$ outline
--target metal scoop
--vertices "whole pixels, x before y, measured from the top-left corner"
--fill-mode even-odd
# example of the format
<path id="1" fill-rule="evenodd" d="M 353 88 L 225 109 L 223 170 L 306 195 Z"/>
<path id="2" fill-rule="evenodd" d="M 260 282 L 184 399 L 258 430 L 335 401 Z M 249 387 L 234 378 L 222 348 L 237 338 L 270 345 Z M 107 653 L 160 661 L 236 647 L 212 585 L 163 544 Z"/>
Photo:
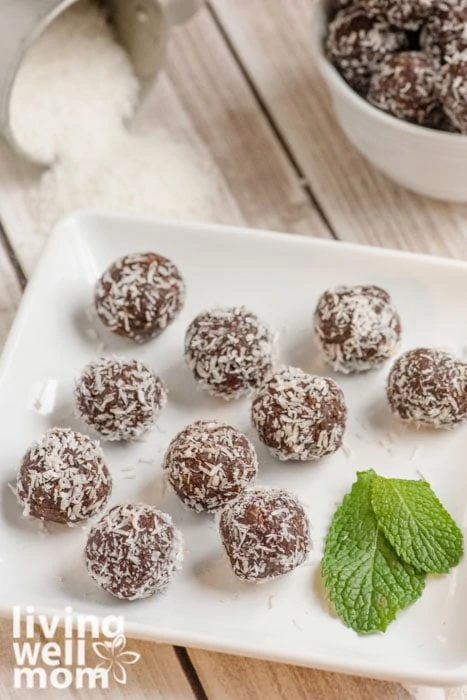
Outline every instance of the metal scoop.
<path id="1" fill-rule="evenodd" d="M 142 85 L 142 98 L 154 81 L 163 64 L 169 33 L 171 26 L 186 22 L 196 11 L 204 0 L 98 0 L 107 9 L 118 39 L 127 51 L 132 61 L 135 73 Z M 20 67 L 28 51 L 43 31 L 64 11 L 78 0 L 0 0 L 0 13 L 3 19 L 0 28 L 0 131 L 8 140 L 16 151 L 28 159 L 41 165 L 50 165 L 38 160 L 37 154 L 27 152 L 16 139 L 11 127 L 10 105 L 13 87 Z"/>

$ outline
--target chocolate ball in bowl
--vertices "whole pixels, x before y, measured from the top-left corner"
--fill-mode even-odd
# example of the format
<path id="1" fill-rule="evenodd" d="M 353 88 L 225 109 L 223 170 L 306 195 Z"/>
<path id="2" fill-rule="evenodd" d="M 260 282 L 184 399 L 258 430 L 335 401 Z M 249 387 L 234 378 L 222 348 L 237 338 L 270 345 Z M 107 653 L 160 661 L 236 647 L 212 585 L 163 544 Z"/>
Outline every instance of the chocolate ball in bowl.
<path id="1" fill-rule="evenodd" d="M 143 599 L 165 590 L 183 563 L 183 537 L 174 525 L 170 516 L 149 505 L 141 504 L 123 504 L 112 508 L 89 532 L 85 549 L 85 561 L 87 570 L 92 579 L 103 589 L 118 598 L 129 601 Z"/>
<path id="2" fill-rule="evenodd" d="M 273 359 L 273 335 L 266 325 L 252 312 L 242 306 L 218 308 L 200 313 L 191 323 L 185 336 L 185 359 L 200 387 L 215 396 L 225 399 L 235 399 L 250 393 L 262 383 L 272 371 Z"/>
<path id="3" fill-rule="evenodd" d="M 361 94 L 366 95 L 372 75 L 380 62 L 388 55 L 408 48 L 409 44 L 405 32 L 394 28 L 384 19 L 380 17 L 370 17 L 366 9 L 357 3 L 339 11 L 329 25 L 326 43 L 326 49 L 328 57 L 351 87 Z"/>
<path id="4" fill-rule="evenodd" d="M 423 26 L 420 37 L 421 47 L 428 53 L 440 61 L 444 61 L 467 49 L 467 0 L 439 0 L 436 4 Z"/>
<path id="5" fill-rule="evenodd" d="M 185 295 L 185 283 L 177 267 L 171 260 L 154 253 L 143 253 L 128 255 L 114 262 L 104 273 L 98 281 L 95 289 L 94 302 L 97 314 L 102 323 L 112 332 L 138 343 L 143 343 L 159 335 L 177 315 L 183 306 Z"/>
<path id="6" fill-rule="evenodd" d="M 465 420 L 467 416 L 467 372 L 465 363 L 445 352 L 429 348 L 419 348 L 403 354 L 395 363 L 389 375 L 387 383 L 387 398 L 391 412 L 403 421 L 434 428 L 452 428 Z"/>
<path id="7" fill-rule="evenodd" d="M 336 451 L 341 446 L 346 425 L 347 412 L 343 392 L 333 380 L 308 374 L 297 368 L 286 368 L 275 374 L 261 386 L 254 398 L 251 412 L 253 424 L 261 440 L 275 456 L 282 460 L 291 460 L 306 461 L 319 459 Z"/>
<path id="8" fill-rule="evenodd" d="M 111 357 L 102 357 L 85 367 L 76 385 L 75 392 L 75 401 L 78 414 L 83 421 L 107 440 L 135 440 L 154 427 L 160 412 L 167 401 L 167 393 L 164 385 L 159 376 L 138 360 L 128 360 Z"/>
<path id="9" fill-rule="evenodd" d="M 106 504 L 110 496 L 112 488 L 112 480 L 99 444 L 87 436 L 69 429 L 53 428 L 46 433 L 28 449 L 22 460 L 16 482 L 16 492 L 24 514 L 41 520 L 71 525 L 87 520 L 100 512 Z"/>
<path id="10" fill-rule="evenodd" d="M 435 124 L 436 114 L 441 108 L 439 96 L 440 73 L 439 67 L 431 56 L 422 52 L 403 52 L 386 57 L 378 67 L 372 77 L 367 98 L 370 103 L 382 110 L 398 118 L 417 124 L 425 126 L 431 126 Z"/>
<path id="11" fill-rule="evenodd" d="M 462 53 L 456 55 L 447 62 L 443 69 L 441 80 L 440 97 L 444 110 L 446 114 L 454 126 L 463 134 L 467 134 L 467 50 Z"/>
<path id="12" fill-rule="evenodd" d="M 306 562 L 311 548 L 310 528 L 308 519 L 301 503 L 295 496 L 283 490 L 257 487 L 246 491 L 222 511 L 220 519 L 220 532 L 223 545 L 235 575 L 243 581 L 259 583 L 274 579 L 290 572 Z"/>
<path id="13" fill-rule="evenodd" d="M 200 420 L 184 428 L 171 442 L 164 458 L 163 466 L 171 486 L 184 504 L 197 512 L 218 510 L 234 499 L 256 479 L 258 468 L 258 461 L 255 449 L 246 436 L 231 426 L 217 421 Z"/>
<path id="14" fill-rule="evenodd" d="M 440 0 L 362 0 L 363 6 L 370 15 L 378 17 L 384 17 L 391 25 L 408 30 L 418 30 L 424 22 L 436 8 Z"/>

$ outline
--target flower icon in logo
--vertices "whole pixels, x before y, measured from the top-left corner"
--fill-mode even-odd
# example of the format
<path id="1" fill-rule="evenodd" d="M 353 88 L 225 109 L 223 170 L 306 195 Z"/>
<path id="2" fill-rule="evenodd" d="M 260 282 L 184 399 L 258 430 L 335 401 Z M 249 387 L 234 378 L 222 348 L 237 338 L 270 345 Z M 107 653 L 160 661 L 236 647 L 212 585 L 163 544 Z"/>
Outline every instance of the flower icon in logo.
<path id="1" fill-rule="evenodd" d="M 135 664 L 140 658 L 140 653 L 129 651 L 124 651 L 126 644 L 126 637 L 121 633 L 115 636 L 111 641 L 99 642 L 95 642 L 91 645 L 96 655 L 104 660 L 97 665 L 96 669 L 105 669 L 109 675 L 111 671 L 115 681 L 120 684 L 126 684 L 127 678 L 127 672 L 124 666 Z"/>

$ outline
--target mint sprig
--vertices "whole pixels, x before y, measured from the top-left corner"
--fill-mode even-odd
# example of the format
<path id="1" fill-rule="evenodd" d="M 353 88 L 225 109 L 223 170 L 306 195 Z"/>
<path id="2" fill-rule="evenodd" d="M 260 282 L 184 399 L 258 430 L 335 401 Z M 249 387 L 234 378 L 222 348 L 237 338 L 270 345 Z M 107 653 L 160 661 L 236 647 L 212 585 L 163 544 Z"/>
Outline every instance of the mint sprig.
<path id="1" fill-rule="evenodd" d="M 462 532 L 437 497 L 427 482 L 396 479 L 388 479 L 375 475 L 372 484 L 372 505 L 379 524 L 392 546 L 403 561 L 426 573 L 448 573 L 450 569 L 458 564 L 463 554 L 463 539 Z"/>
<path id="2" fill-rule="evenodd" d="M 417 600 L 423 592 L 426 573 L 444 573 L 457 564 L 463 553 L 463 540 L 461 531 L 426 482 L 383 478 L 372 470 L 358 473 L 357 480 L 336 512 L 326 539 L 321 571 L 330 602 L 345 624 L 360 633 L 384 632 L 398 612 Z"/>
<path id="3" fill-rule="evenodd" d="M 379 527 L 371 505 L 371 488 L 375 472 L 362 472 L 336 513 L 326 539 L 322 570 L 326 588 L 335 611 L 348 626 L 361 633 L 384 632 L 399 610 L 415 601 L 422 593 L 424 586 L 424 576 L 400 560 Z"/>

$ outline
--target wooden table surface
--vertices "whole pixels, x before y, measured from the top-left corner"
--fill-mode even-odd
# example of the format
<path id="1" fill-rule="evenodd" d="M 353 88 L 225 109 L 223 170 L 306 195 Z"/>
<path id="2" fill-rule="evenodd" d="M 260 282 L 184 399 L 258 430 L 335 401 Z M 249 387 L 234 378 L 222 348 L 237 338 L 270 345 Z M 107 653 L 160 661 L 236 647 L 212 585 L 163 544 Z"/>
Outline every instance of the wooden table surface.
<path id="1" fill-rule="evenodd" d="M 177 30 L 172 38 L 166 72 L 162 75 L 141 117 L 162 123 L 175 135 L 197 143 L 207 150 L 217 171 L 222 202 L 215 217 L 218 222 L 245 225 L 462 258 L 467 254 L 467 206 L 454 206 L 419 198 L 390 183 L 363 160 L 344 139 L 335 121 L 328 97 L 309 56 L 310 0 L 212 0 L 187 27 Z M 400 685 L 359 679 L 189 649 L 174 648 L 131 640 L 131 648 L 141 653 L 141 662 L 130 668 L 128 684 L 108 691 L 56 691 L 60 697 L 165 698 L 255 699 L 304 698 L 320 700 L 404 700 L 411 694 Z M 38 174 L 13 156 L 6 145 L 0 144 L 0 209 L 3 225 L 0 235 L 0 343 L 5 339 L 25 284 L 44 241 L 33 229 L 22 204 L 25 188 Z M 13 665 L 10 622 L 0 622 L 0 698 L 30 697 L 30 691 L 13 694 L 11 672 Z"/>

